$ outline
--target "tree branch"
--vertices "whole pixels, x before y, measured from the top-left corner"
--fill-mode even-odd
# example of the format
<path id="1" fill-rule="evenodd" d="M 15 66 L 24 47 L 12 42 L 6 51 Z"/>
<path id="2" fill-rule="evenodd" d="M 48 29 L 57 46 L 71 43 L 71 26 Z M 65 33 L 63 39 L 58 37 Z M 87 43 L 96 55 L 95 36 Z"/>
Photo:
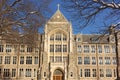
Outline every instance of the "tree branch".
<path id="1" fill-rule="evenodd" d="M 102 0 L 94 0 L 92 1 L 103 5 L 104 6 L 116 9 L 120 9 L 120 4 L 116 4 L 115 2 L 107 3 Z"/>
<path id="2" fill-rule="evenodd" d="M 22 0 L 17 0 L 13 2 L 10 6 L 11 7 L 15 6 L 15 5 L 21 1 Z"/>

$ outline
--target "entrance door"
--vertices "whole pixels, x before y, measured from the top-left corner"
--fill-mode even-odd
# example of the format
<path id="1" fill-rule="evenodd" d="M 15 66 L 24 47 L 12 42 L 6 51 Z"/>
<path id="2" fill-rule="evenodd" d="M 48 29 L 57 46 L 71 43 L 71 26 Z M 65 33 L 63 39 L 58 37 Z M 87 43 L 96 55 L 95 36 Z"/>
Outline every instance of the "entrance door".
<path id="1" fill-rule="evenodd" d="M 53 80 L 64 80 L 63 77 L 64 79 L 63 72 L 62 71 L 57 69 L 57 70 L 54 71 L 53 76 Z"/>

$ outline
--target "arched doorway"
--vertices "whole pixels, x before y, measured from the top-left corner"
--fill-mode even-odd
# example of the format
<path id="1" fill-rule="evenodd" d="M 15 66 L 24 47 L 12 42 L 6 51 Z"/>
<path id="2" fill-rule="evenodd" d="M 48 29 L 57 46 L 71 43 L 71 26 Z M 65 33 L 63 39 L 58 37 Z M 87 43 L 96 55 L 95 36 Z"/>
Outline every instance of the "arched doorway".
<path id="1" fill-rule="evenodd" d="M 64 76 L 62 71 L 58 69 L 56 69 L 53 74 L 53 80 L 64 80 Z"/>

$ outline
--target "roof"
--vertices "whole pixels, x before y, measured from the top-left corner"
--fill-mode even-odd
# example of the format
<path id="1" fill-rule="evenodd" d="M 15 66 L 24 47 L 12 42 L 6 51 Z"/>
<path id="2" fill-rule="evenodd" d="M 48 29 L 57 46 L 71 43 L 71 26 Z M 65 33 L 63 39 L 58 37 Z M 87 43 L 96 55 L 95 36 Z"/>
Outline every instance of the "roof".
<path id="1" fill-rule="evenodd" d="M 64 16 L 60 10 L 58 9 L 53 16 L 52 16 L 48 22 L 68 22 L 68 21 Z"/>
<path id="2" fill-rule="evenodd" d="M 101 36 L 103 35 L 97 34 L 78 34 L 74 36 L 80 37 L 81 35 L 82 40 L 81 38 L 82 42 L 93 43 L 109 43 L 109 36 L 107 35 Z"/>

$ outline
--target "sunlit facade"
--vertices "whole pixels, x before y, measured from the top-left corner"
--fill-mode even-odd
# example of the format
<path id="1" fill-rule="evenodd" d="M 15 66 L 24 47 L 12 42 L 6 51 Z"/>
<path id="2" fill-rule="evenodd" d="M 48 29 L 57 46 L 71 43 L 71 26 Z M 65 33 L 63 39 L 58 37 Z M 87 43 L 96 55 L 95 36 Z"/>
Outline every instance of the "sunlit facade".
<path id="1" fill-rule="evenodd" d="M 111 35 L 109 36 L 105 35 L 102 39 L 98 39 L 99 35 L 82 34 L 78 34 L 74 35 L 72 32 L 72 26 L 70 22 L 66 19 L 59 9 L 58 9 L 48 22 L 46 23 L 45 27 L 44 34 L 42 34 L 42 42 L 40 43 L 41 47 L 41 49 L 39 49 L 40 47 L 33 48 L 28 45 L 26 45 L 20 44 L 20 49 L 18 49 L 18 45 L 16 44 L 5 43 L 1 42 L 0 45 L 0 80 L 28 80 L 79 80 L 115 80 L 117 76 L 116 68 L 117 68 L 116 54 L 116 50 L 114 38 L 111 33 Z M 38 51 L 40 50 L 41 52 Z"/>

